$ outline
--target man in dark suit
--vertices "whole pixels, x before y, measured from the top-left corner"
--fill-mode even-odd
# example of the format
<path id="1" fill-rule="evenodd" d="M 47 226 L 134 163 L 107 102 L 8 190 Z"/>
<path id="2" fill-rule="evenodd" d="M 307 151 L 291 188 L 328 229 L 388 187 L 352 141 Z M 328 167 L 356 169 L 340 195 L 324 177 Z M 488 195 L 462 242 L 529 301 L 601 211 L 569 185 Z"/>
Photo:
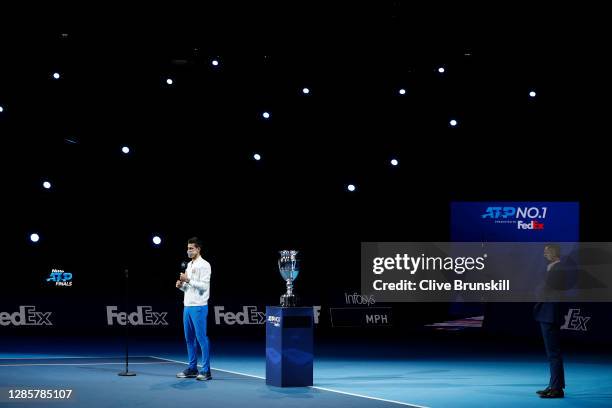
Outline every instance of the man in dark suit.
<path id="1" fill-rule="evenodd" d="M 535 321 L 539 322 L 550 367 L 550 378 L 548 386 L 544 390 L 536 391 L 541 398 L 563 398 L 565 385 L 564 369 L 560 343 L 560 327 L 562 323 L 562 314 L 560 305 L 556 302 L 541 302 L 535 304 L 534 311 Z M 546 281 L 548 286 L 552 281 L 558 280 L 558 276 L 562 276 L 562 268 L 560 256 L 560 247 L 556 244 L 547 244 L 544 249 L 544 256 L 548 262 L 546 273 Z"/>

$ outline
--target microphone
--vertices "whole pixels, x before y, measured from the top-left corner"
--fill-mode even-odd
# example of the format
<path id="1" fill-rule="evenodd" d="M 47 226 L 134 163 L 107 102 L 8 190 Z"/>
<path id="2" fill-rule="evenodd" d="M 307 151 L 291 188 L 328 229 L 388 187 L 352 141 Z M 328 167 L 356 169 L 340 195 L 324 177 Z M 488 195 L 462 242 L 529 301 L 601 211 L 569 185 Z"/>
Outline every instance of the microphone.
<path id="1" fill-rule="evenodd" d="M 183 272 L 187 269 L 188 263 L 189 262 L 183 261 L 181 264 L 181 268 L 183 271 Z"/>

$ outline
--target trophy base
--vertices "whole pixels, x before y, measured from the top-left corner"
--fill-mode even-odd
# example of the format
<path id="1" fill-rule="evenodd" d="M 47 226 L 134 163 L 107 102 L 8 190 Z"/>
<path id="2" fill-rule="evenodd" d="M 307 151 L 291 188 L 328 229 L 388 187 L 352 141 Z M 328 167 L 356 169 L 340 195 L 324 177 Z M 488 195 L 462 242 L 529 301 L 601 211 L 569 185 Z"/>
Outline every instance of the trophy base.
<path id="1" fill-rule="evenodd" d="M 293 294 L 291 295 L 285 294 L 280 297 L 280 306 L 283 307 L 296 307 L 298 302 L 297 301 L 297 296 Z"/>

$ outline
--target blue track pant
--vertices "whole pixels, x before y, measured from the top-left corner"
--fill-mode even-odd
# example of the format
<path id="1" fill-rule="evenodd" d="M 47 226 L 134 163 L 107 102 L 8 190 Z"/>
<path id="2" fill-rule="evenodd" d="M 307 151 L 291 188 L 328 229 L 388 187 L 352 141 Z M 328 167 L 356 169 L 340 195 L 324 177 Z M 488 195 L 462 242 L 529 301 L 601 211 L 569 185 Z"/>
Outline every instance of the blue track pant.
<path id="1" fill-rule="evenodd" d="M 209 341 L 207 335 L 207 324 L 208 306 L 185 306 L 183 315 L 184 331 L 188 354 L 189 365 L 188 370 L 197 370 L 197 343 L 199 343 L 202 353 L 202 362 L 203 366 L 202 371 L 204 373 L 210 370 L 210 362 Z"/>

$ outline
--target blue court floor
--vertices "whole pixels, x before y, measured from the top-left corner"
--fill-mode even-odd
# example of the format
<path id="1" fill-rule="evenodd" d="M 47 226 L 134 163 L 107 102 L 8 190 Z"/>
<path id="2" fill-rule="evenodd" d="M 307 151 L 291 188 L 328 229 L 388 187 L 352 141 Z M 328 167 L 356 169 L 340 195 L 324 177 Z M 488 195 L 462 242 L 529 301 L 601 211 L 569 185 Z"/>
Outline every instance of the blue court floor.
<path id="1" fill-rule="evenodd" d="M 131 347 L 130 371 L 138 373 L 136 377 L 120 377 L 115 374 L 124 368 L 120 342 L 87 340 L 70 343 L 69 339 L 31 339 L 27 341 L 0 341 L 0 405 L 8 407 L 83 406 L 88 408 L 126 406 L 135 407 L 163 407 L 190 404 L 212 407 L 343 407 L 386 407 L 409 406 L 434 407 L 612 407 L 612 356 L 586 353 L 566 357 L 567 398 L 560 400 L 540 400 L 534 391 L 543 387 L 547 379 L 547 366 L 542 353 L 524 352 L 493 353 L 489 350 L 475 350 L 467 357 L 463 350 L 437 350 L 430 347 L 407 344 L 405 352 L 390 353 L 381 345 L 344 347 L 331 343 L 318 347 L 315 359 L 315 386 L 308 388 L 278 388 L 265 385 L 265 362 L 262 344 L 237 341 L 213 343 L 211 364 L 214 380 L 207 382 L 175 378 L 175 374 L 186 367 L 184 345 L 180 341 L 162 342 L 137 339 Z M 74 391 L 70 400 L 44 401 L 17 401 L 8 399 L 8 389 L 70 389 Z"/>

